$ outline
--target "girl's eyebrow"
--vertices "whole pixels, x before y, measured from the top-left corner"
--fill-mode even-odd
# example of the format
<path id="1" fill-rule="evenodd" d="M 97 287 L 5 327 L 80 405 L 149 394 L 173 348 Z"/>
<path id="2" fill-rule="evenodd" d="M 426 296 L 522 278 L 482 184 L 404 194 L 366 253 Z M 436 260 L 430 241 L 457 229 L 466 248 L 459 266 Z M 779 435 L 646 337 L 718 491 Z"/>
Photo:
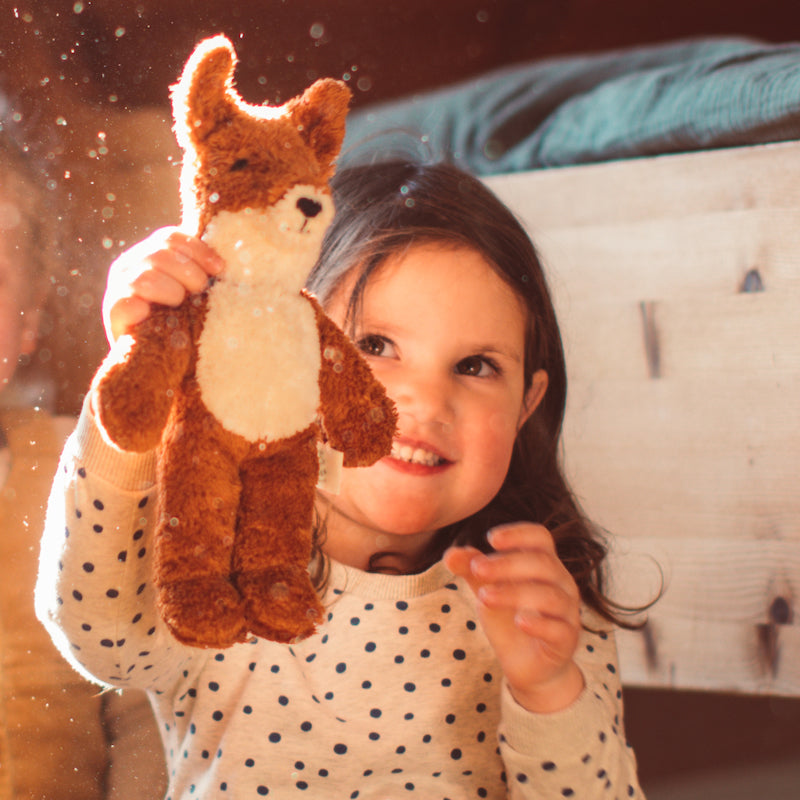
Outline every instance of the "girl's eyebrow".
<path id="1" fill-rule="evenodd" d="M 465 348 L 477 354 L 488 356 L 497 356 L 507 358 L 517 363 L 522 362 L 522 353 L 515 345 L 508 348 L 503 347 L 495 343 L 488 343 L 484 345 L 476 345 Z"/>

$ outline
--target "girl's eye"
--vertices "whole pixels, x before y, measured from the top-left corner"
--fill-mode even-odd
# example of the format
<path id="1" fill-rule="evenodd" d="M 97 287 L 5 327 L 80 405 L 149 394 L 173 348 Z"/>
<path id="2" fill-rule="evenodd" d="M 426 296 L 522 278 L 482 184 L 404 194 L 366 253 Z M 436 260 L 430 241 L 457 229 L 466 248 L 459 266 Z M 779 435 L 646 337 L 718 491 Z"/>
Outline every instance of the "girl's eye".
<path id="1" fill-rule="evenodd" d="M 456 372 L 461 375 L 477 377 L 490 377 L 494 375 L 499 374 L 500 370 L 497 364 L 493 361 L 483 356 L 470 356 L 460 361 L 456 366 Z"/>
<path id="2" fill-rule="evenodd" d="M 357 344 L 361 352 L 369 356 L 378 357 L 388 357 L 391 355 L 392 347 L 391 343 L 384 337 L 377 335 L 368 335 L 359 339 Z"/>

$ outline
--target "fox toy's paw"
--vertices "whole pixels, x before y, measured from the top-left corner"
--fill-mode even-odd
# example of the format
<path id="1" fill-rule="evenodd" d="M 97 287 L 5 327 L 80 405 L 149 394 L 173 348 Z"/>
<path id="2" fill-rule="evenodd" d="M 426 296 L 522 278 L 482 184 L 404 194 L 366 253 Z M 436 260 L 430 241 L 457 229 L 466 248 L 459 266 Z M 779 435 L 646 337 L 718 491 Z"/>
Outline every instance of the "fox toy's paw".
<path id="1" fill-rule="evenodd" d="M 240 573 L 235 580 L 245 602 L 245 616 L 249 630 L 258 636 L 278 642 L 289 643 L 304 639 L 312 635 L 323 618 L 324 609 L 312 584 L 307 570 L 303 567 L 277 566 L 260 571 Z"/>
<path id="2" fill-rule="evenodd" d="M 211 575 L 167 584 L 159 588 L 158 603 L 162 617 L 176 639 L 190 646 L 206 648 L 224 648 L 247 639 L 247 635 L 242 598 L 230 581 L 223 577 Z"/>

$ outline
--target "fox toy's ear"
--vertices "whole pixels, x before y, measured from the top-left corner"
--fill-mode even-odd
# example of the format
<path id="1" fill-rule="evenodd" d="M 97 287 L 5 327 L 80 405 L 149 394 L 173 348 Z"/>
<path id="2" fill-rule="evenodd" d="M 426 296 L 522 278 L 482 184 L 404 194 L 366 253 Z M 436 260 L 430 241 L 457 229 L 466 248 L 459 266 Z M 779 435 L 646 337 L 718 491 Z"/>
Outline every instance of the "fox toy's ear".
<path id="1" fill-rule="evenodd" d="M 223 34 L 201 41 L 186 64 L 180 79 L 171 89 L 175 133 L 179 144 L 185 149 L 193 148 L 221 123 L 229 120 L 235 111 L 237 96 L 233 87 L 233 77 L 237 60 L 234 47 Z"/>
<path id="2" fill-rule="evenodd" d="M 351 93 L 344 83 L 330 78 L 325 78 L 315 82 L 301 95 L 287 102 L 287 109 L 303 138 L 314 152 L 321 167 L 326 168 L 331 167 L 339 152 L 345 133 L 345 121 L 351 97 Z"/>

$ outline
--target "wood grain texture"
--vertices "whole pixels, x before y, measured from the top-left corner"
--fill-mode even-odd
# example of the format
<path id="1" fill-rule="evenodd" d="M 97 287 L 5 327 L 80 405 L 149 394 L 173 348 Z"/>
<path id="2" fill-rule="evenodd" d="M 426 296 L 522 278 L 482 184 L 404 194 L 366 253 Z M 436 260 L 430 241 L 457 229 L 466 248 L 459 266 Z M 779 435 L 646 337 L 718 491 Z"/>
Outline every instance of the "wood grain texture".
<path id="1" fill-rule="evenodd" d="M 665 593 L 650 613 L 647 633 L 622 633 L 620 641 L 624 680 L 635 685 L 782 694 L 800 694 L 800 626 L 796 612 L 779 625 L 770 618 L 770 607 L 779 596 L 793 612 L 800 601 L 800 180 L 800 143 L 788 143 L 495 177 L 487 182 L 521 217 L 537 245 L 549 277 L 565 343 L 570 389 L 564 433 L 565 469 L 587 513 L 641 561 L 638 567 L 617 551 L 610 561 L 617 593 L 633 603 L 651 599 L 658 581 L 653 559 L 665 569 Z"/>

